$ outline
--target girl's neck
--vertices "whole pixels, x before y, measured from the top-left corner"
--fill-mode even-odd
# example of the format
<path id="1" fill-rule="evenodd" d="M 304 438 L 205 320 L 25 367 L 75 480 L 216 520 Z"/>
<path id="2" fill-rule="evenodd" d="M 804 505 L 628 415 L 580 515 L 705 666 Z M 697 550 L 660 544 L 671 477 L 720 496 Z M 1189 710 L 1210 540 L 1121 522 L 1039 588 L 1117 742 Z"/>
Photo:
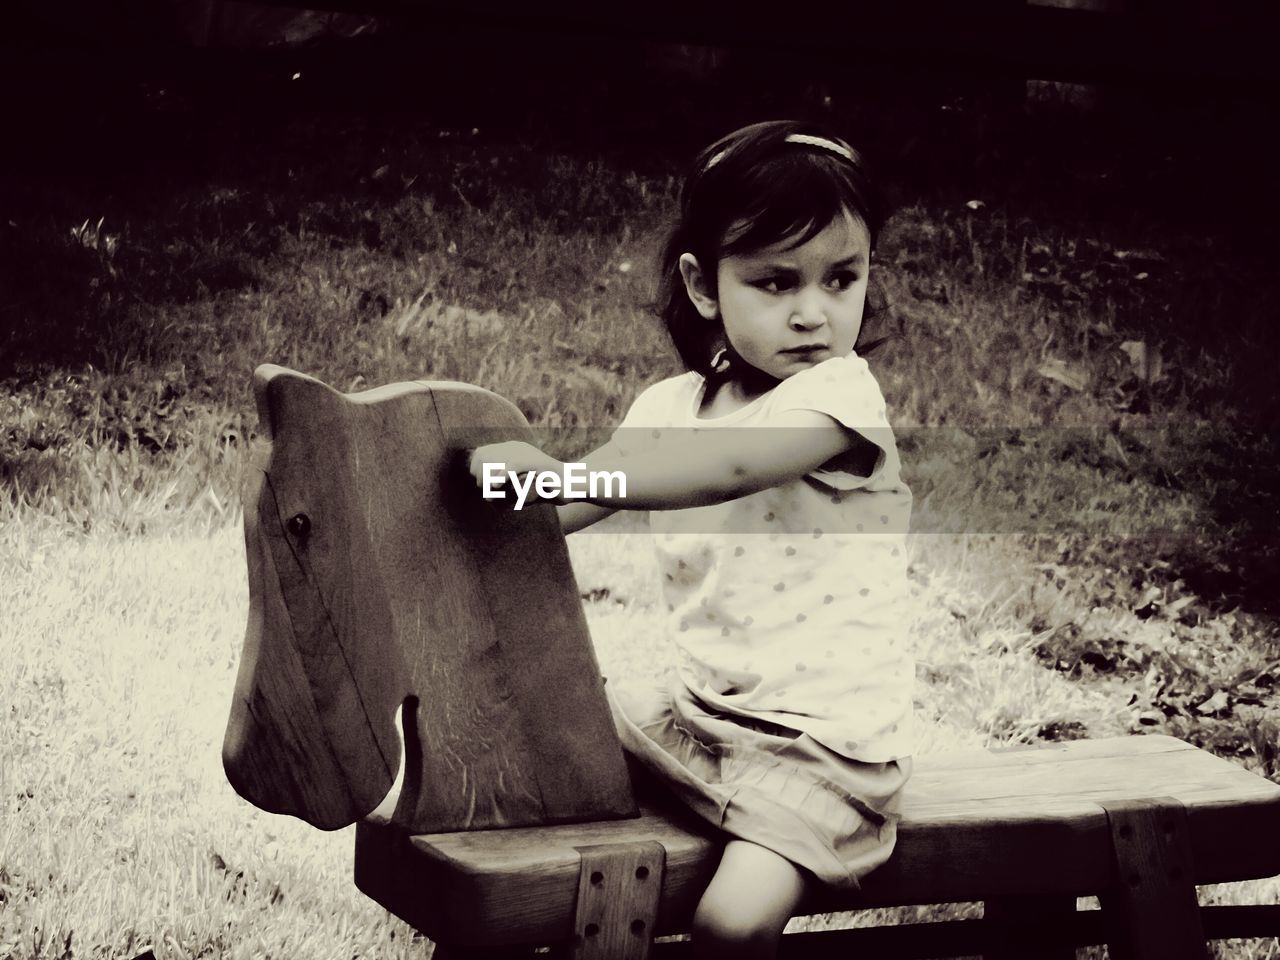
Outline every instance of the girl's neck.
<path id="1" fill-rule="evenodd" d="M 780 381 L 738 359 L 733 367 L 723 375 L 713 375 L 707 379 L 699 413 L 713 417 L 727 415 L 745 406 L 778 385 Z"/>

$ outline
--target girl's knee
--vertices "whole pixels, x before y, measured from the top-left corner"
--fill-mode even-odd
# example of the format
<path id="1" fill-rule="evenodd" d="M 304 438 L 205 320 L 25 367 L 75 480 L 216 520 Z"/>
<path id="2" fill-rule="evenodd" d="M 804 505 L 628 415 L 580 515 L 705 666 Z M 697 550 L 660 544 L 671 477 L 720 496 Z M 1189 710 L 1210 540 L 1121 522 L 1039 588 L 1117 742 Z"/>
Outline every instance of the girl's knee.
<path id="1" fill-rule="evenodd" d="M 804 878 L 800 870 L 780 855 L 750 843 L 733 841 L 727 845 L 721 864 L 699 904 L 694 918 L 692 932 L 699 958 L 735 957 L 740 958 L 773 957 L 780 937 L 804 890 Z"/>
<path id="2" fill-rule="evenodd" d="M 744 913 L 738 905 L 723 903 L 709 903 L 705 897 L 696 911 L 691 930 L 693 940 L 699 960 L 723 957 L 744 958 L 773 956 L 777 943 L 782 931 L 772 919 Z"/>

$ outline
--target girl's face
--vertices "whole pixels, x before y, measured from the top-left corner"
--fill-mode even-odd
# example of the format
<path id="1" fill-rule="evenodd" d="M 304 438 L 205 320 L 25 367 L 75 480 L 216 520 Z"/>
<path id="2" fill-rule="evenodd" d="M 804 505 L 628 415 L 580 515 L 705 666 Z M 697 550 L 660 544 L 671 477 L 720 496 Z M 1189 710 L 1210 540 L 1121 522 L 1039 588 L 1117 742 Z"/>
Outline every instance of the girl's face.
<path id="1" fill-rule="evenodd" d="M 680 263 L 689 295 L 700 313 L 709 320 L 719 318 L 730 345 L 743 360 L 779 381 L 831 357 L 846 356 L 852 351 L 862 324 L 870 260 L 870 236 L 863 222 L 849 214 L 834 219 L 824 230 L 796 248 L 788 240 L 756 251 L 724 257 L 716 267 L 716 297 L 711 297 L 695 258 L 686 253 Z"/>

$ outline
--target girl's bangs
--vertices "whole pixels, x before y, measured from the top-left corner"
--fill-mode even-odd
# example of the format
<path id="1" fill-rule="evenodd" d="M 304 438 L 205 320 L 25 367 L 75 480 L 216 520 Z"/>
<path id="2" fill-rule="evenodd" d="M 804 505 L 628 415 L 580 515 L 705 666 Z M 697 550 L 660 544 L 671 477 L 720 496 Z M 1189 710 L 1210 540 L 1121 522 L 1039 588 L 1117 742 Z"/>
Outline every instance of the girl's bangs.
<path id="1" fill-rule="evenodd" d="M 724 234 L 720 255 L 724 256 L 753 251 L 790 241 L 789 247 L 798 247 L 823 231 L 833 220 L 848 212 L 870 228 L 865 201 L 844 176 L 833 176 L 830 167 L 809 162 L 799 164 L 786 164 L 790 169 L 770 171 L 773 175 L 761 176 L 748 193 L 752 200 L 745 210 L 741 210 Z"/>

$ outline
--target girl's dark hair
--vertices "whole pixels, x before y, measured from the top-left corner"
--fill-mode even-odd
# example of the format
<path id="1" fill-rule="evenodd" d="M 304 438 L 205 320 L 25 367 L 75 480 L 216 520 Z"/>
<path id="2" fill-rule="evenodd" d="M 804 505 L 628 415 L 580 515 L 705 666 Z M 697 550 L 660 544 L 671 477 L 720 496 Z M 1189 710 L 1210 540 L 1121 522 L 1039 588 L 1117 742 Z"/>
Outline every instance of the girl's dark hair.
<path id="1" fill-rule="evenodd" d="M 848 144 L 814 124 L 798 121 L 770 121 L 743 127 L 705 148 L 695 159 L 681 191 L 679 218 L 661 253 L 658 309 L 686 369 L 711 377 L 710 356 L 723 336 L 720 327 L 702 317 L 689 299 L 678 265 L 682 253 L 689 252 L 698 260 L 711 294 L 715 296 L 716 266 L 724 256 L 762 249 L 791 238 L 798 247 L 823 231 L 836 218 L 847 212 L 861 220 L 868 230 L 873 250 L 887 214 L 885 199 L 872 180 L 862 157 Z M 848 151 L 848 157 L 828 147 L 787 137 L 819 138 Z"/>

